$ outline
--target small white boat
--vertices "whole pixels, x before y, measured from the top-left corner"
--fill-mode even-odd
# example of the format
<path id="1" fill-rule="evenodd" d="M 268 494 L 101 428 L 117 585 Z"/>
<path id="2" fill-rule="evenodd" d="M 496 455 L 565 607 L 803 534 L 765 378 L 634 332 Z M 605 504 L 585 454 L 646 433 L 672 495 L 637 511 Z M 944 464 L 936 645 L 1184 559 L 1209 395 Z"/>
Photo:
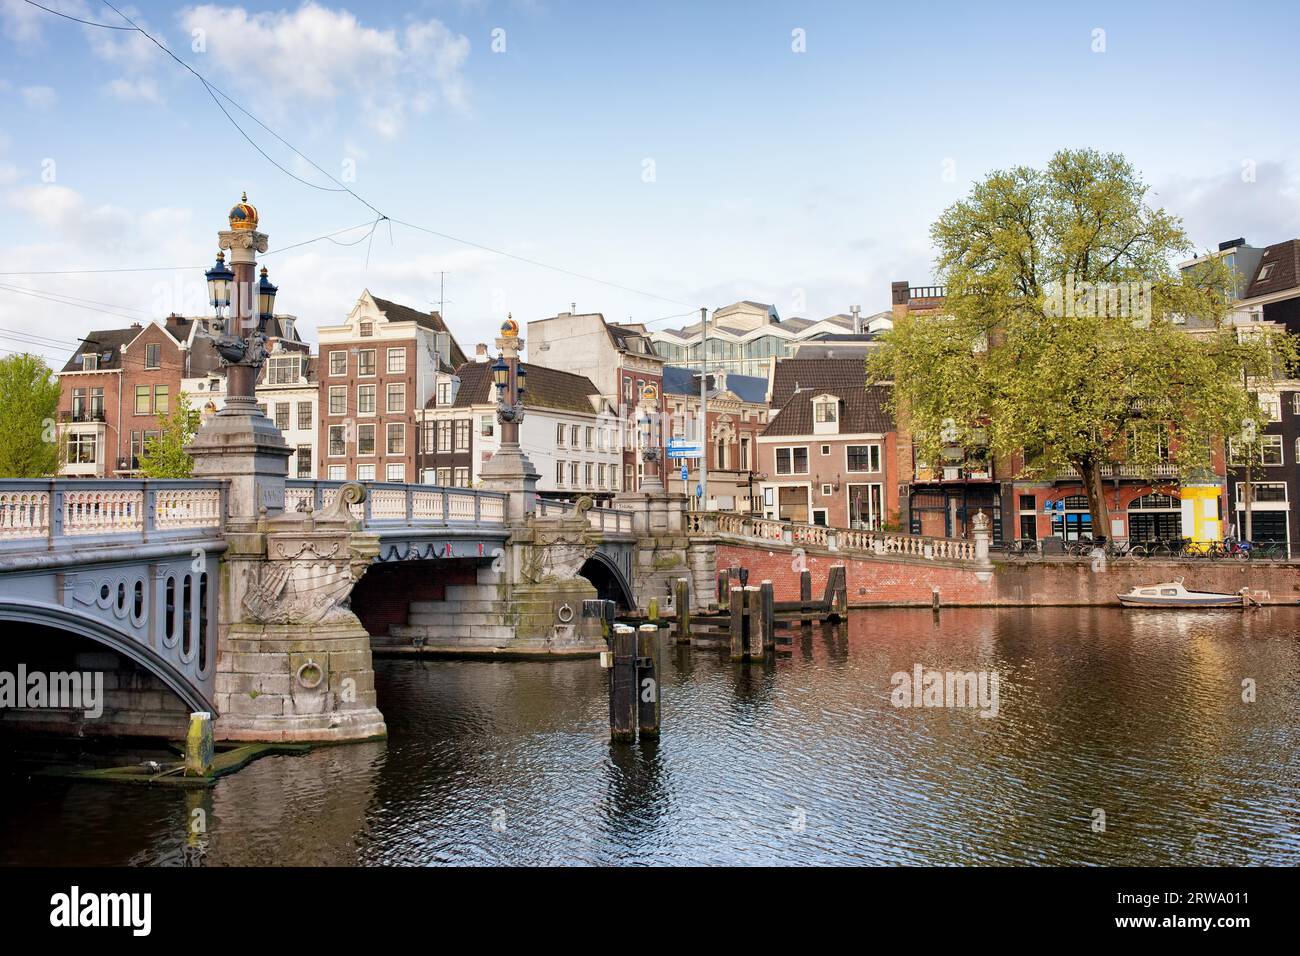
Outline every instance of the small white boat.
<path id="1" fill-rule="evenodd" d="M 1236 593 L 1225 593 L 1188 590 L 1180 579 L 1176 581 L 1142 586 L 1136 586 L 1126 593 L 1117 596 L 1122 605 L 1126 607 L 1207 608 L 1224 607 L 1242 608 L 1248 605 L 1248 588 Z"/>

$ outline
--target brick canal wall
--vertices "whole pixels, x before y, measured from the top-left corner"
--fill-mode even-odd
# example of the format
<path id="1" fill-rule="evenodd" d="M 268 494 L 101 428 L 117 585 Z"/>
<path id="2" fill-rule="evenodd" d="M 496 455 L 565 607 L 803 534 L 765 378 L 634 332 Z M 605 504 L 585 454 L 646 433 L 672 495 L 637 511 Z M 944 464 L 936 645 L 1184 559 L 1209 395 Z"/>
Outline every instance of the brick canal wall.
<path id="1" fill-rule="evenodd" d="M 1168 561 L 1110 562 L 1104 571 L 1093 570 L 1090 562 L 1023 562 L 994 564 L 992 571 L 981 572 L 965 567 L 924 560 L 847 558 L 835 553 L 771 549 L 720 542 L 717 547 L 717 569 L 748 567 L 750 585 L 771 579 L 777 600 L 799 599 L 799 560 L 811 572 L 815 599 L 822 595 L 829 566 L 843 563 L 846 567 L 849 601 L 851 606 L 932 605 L 932 588 L 939 587 L 941 604 L 952 606 L 1059 606 L 1118 605 L 1116 595 L 1135 586 L 1182 578 L 1190 589 L 1232 593 L 1249 586 L 1262 603 L 1293 604 L 1300 602 L 1300 565 L 1239 561 L 1172 562 Z"/>

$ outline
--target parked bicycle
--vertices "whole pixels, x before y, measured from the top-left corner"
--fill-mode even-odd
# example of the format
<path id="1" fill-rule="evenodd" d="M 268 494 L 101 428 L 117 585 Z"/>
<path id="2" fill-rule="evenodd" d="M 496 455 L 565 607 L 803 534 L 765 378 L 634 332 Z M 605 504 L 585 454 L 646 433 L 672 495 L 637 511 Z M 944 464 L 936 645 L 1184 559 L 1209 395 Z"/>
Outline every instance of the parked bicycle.
<path id="1" fill-rule="evenodd" d="M 1006 546 L 1005 551 L 1008 560 L 1035 560 L 1042 557 L 1038 540 L 1030 538 L 1022 538 L 1012 542 Z"/>

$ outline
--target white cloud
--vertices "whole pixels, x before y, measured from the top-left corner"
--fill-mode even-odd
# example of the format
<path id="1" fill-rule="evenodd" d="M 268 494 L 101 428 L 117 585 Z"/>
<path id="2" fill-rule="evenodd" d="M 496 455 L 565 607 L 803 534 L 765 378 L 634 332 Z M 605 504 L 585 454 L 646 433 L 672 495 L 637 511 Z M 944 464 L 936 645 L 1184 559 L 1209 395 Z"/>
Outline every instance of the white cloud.
<path id="1" fill-rule="evenodd" d="M 21 0 L 0 0 L 0 22 L 5 36 L 12 40 L 21 50 L 25 45 L 39 42 L 41 38 L 43 19 L 50 15 Z"/>
<path id="2" fill-rule="evenodd" d="M 0 162 L 0 186 L 7 186 L 16 182 L 20 179 L 22 174 L 18 167 L 11 163 L 4 162 Z"/>
<path id="3" fill-rule="evenodd" d="M 104 88 L 105 92 L 116 99 L 127 101 L 143 100 L 160 104 L 164 101 L 153 79 L 146 77 L 135 79 L 119 78 L 108 83 Z"/>
<path id="4" fill-rule="evenodd" d="M 261 103 L 274 96 L 283 104 L 320 103 L 351 96 L 368 126 L 387 139 L 399 135 L 410 112 L 423 112 L 440 102 L 455 110 L 467 107 L 467 91 L 462 71 L 470 49 L 469 39 L 453 32 L 436 19 L 411 25 L 401 32 L 365 26 L 348 10 L 333 10 L 309 1 L 294 11 L 250 13 L 243 8 L 207 4 L 182 10 L 179 18 L 186 31 L 204 30 L 207 52 L 196 57 L 196 66 L 203 72 L 205 62 L 212 64 L 246 92 L 256 91 Z"/>
<path id="5" fill-rule="evenodd" d="M 28 109 L 43 111 L 52 109 L 57 102 L 58 96 L 55 90 L 48 86 L 39 85 L 25 87 L 21 90 L 24 101 Z"/>
<path id="6" fill-rule="evenodd" d="M 1254 246 L 1262 246 L 1297 237 L 1294 211 L 1300 203 L 1300 172 L 1281 162 L 1269 160 L 1210 176 L 1178 178 L 1160 186 L 1151 198 L 1152 205 L 1162 206 L 1169 212 L 1183 217 L 1188 235 L 1199 251 L 1217 247 L 1218 242 L 1243 237 Z"/>

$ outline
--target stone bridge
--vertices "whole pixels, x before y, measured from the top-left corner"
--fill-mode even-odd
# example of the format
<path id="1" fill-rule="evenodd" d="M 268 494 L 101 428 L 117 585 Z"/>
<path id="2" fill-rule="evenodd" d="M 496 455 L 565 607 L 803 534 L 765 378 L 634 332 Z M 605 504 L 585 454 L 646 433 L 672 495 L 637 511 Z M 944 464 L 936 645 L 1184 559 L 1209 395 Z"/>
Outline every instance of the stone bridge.
<path id="1" fill-rule="evenodd" d="M 603 647 L 598 620 L 583 621 L 584 602 L 599 595 L 629 611 L 645 608 L 647 589 L 658 583 L 653 547 L 647 573 L 638 576 L 637 549 L 653 543 L 634 508 L 608 509 L 529 497 L 523 514 L 507 514 L 510 496 L 500 491 L 382 483 L 346 486 L 341 482 L 283 480 L 280 511 L 264 506 L 254 521 L 231 515 L 232 482 L 225 480 L 0 480 L 0 621 L 7 621 L 5 660 L 38 659 L 34 644 L 69 633 L 122 656 L 187 708 L 217 712 L 231 736 L 306 739 L 346 737 L 350 721 L 339 719 L 336 697 L 374 706 L 370 646 L 392 651 L 500 654 L 591 654 Z M 401 605 L 401 621 L 368 634 L 358 628 L 352 598 L 361 581 L 357 604 Z M 383 731 L 377 710 L 361 721 L 360 732 Z M 151 686 L 135 681 L 138 698 Z"/>

